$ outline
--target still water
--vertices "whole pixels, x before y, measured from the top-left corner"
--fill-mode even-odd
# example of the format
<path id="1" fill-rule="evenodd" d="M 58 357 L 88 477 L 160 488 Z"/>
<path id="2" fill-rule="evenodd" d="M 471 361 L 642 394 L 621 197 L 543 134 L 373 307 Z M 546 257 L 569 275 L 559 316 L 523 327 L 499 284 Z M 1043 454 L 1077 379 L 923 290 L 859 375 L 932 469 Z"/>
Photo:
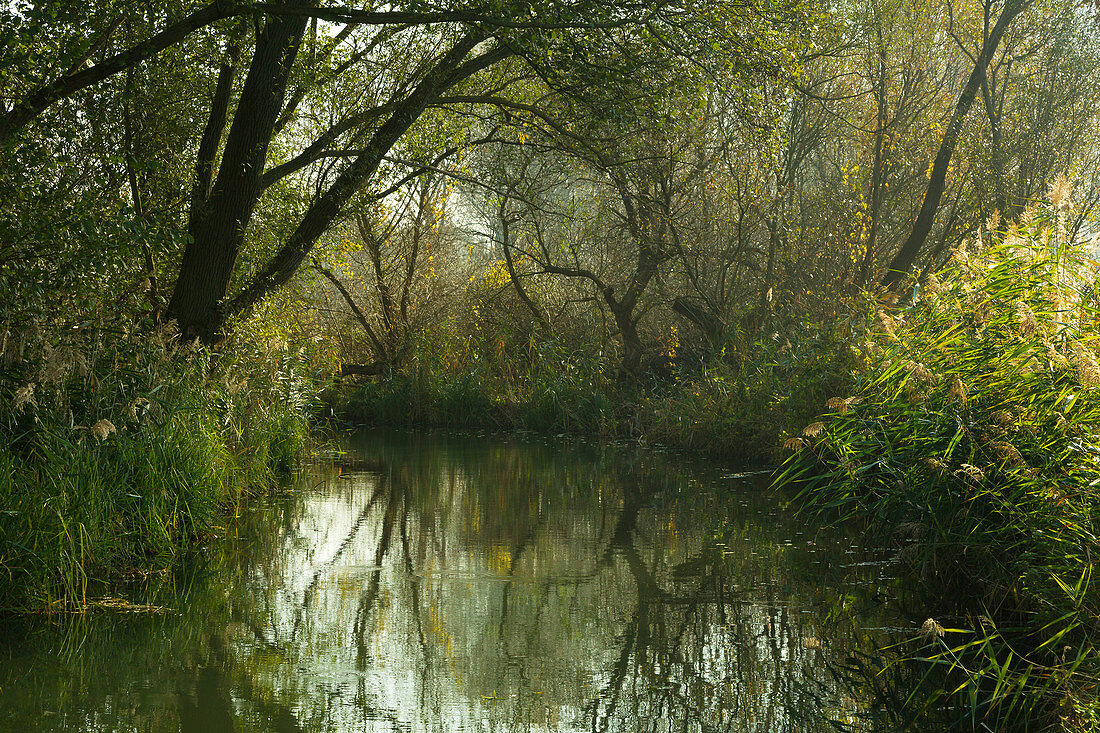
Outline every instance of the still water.
<path id="1" fill-rule="evenodd" d="M 345 456 L 305 472 L 292 489 L 253 501 L 221 531 L 202 558 L 112 593 L 130 604 L 81 616 L 6 623 L 0 638 L 0 729 L 16 731 L 182 731 L 186 733 L 336 731 L 832 731 L 838 723 L 873 730 L 865 701 L 840 680 L 850 659 L 890 638 L 881 601 L 889 567 L 856 551 L 851 540 L 792 518 L 756 475 L 736 473 L 669 454 L 638 449 L 494 437 L 371 433 L 350 437 Z"/>

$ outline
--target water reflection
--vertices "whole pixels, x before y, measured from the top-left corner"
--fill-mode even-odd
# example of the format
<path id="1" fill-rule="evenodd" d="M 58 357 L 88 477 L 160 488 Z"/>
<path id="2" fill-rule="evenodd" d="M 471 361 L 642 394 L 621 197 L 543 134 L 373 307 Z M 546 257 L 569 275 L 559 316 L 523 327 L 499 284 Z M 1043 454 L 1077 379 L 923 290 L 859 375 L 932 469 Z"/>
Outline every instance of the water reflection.
<path id="1" fill-rule="evenodd" d="M 865 713 L 828 671 L 870 643 L 869 628 L 882 626 L 874 596 L 882 567 L 854 556 L 843 541 L 792 522 L 756 483 L 657 453 L 626 449 L 568 448 L 501 440 L 385 434 L 360 436 L 340 465 L 307 476 L 316 485 L 282 495 L 231 524 L 204 566 L 141 590 L 149 601 L 177 609 L 171 615 L 97 615 L 43 628 L 41 624 L 12 629 L 0 661 L 0 725 L 16 730 L 249 731 L 822 731 L 860 722 Z"/>

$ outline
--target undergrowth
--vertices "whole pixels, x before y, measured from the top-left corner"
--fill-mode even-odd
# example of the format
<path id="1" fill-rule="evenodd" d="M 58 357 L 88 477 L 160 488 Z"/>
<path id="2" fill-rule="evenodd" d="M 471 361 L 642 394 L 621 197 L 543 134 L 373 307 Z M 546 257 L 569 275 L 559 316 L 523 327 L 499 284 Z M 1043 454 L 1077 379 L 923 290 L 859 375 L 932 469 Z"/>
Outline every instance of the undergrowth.
<path id="1" fill-rule="evenodd" d="M 829 413 L 786 440 L 792 454 L 777 482 L 799 489 L 795 504 L 832 517 L 861 517 L 899 545 L 899 557 L 932 600 L 917 648 L 904 650 L 902 656 L 921 658 L 927 666 L 924 683 L 908 702 L 946 726 L 969 730 L 1095 730 L 1100 679 L 1100 598 L 1093 575 L 1093 556 L 1097 551 L 1097 486 L 1100 482 L 1100 367 L 1098 363 L 1096 264 L 1064 235 L 1064 211 L 1034 211 L 1019 225 L 995 231 L 959 249 L 944 271 L 927 277 L 908 307 L 873 305 L 867 311 L 862 367 L 849 393 L 832 396 Z"/>
<path id="2" fill-rule="evenodd" d="M 825 399 L 847 381 L 852 368 L 839 328 L 807 323 L 788 328 L 789 338 L 767 333 L 738 351 L 718 354 L 704 363 L 687 366 L 665 356 L 637 382 L 621 379 L 614 359 L 592 356 L 585 349 L 567 349 L 551 341 L 533 346 L 520 359 L 514 354 L 495 359 L 476 358 L 446 359 L 444 346 L 420 343 L 409 362 L 378 379 L 355 385 L 341 384 L 328 392 L 325 399 L 336 416 L 356 424 L 416 425 L 518 429 L 549 433 L 576 433 L 633 439 L 693 450 L 735 460 L 771 460 L 779 457 L 777 438 L 786 426 L 816 415 Z"/>
<path id="3" fill-rule="evenodd" d="M 809 321 L 784 324 L 783 330 L 764 334 L 731 354 L 720 354 L 696 374 L 680 375 L 664 389 L 651 391 L 641 412 L 640 431 L 651 441 L 702 451 L 718 457 L 754 461 L 780 460 L 779 437 L 791 424 L 800 424 L 817 415 L 826 399 L 849 383 L 855 363 L 846 346 L 850 325 L 845 319 L 823 325 Z"/>
<path id="4" fill-rule="evenodd" d="M 243 331 L 215 353 L 196 344 L 179 344 L 170 325 L 150 330 L 129 330 L 118 325 L 84 324 L 63 327 L 37 324 L 5 332 L 0 368 L 0 612 L 83 609 L 98 586 L 170 568 L 175 559 L 211 533 L 219 519 L 239 502 L 244 492 L 268 485 L 279 473 L 289 470 L 307 447 L 310 382 L 302 354 L 279 339 Z"/>

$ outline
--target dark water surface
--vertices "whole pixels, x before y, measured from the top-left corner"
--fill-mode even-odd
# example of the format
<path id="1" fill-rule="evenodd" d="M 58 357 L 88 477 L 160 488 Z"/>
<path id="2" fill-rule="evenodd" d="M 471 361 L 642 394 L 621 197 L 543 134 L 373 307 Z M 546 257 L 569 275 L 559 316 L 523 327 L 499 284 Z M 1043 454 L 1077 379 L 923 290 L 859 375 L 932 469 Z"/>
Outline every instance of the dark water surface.
<path id="1" fill-rule="evenodd" d="M 343 460 L 305 472 L 295 489 L 252 502 L 197 563 L 113 594 L 130 602 L 160 607 L 161 613 L 108 610 L 77 616 L 5 622 L 0 638 L 0 729 L 16 731 L 501 731 L 832 731 L 835 721 L 868 730 L 866 704 L 834 676 L 853 654 L 890 639 L 880 603 L 886 566 L 853 550 L 853 541 L 791 517 L 756 476 L 735 474 L 683 457 L 633 448 L 528 442 L 508 438 L 380 433 L 354 436 Z"/>

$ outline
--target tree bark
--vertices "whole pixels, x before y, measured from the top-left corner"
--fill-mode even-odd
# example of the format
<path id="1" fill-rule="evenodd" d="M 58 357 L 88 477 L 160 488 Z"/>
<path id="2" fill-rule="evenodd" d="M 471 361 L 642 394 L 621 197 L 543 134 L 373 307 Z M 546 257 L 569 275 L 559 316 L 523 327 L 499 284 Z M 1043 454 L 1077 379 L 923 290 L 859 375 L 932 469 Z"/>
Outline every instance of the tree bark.
<path id="1" fill-rule="evenodd" d="M 189 234 L 194 238 L 196 234 L 195 227 L 206 209 L 206 203 L 210 195 L 217 153 L 228 117 L 228 111 L 231 98 L 233 80 L 236 70 L 238 51 L 235 42 L 228 47 L 226 58 L 220 67 L 215 89 L 207 122 L 198 149 L 190 203 Z"/>
<path id="2" fill-rule="evenodd" d="M 720 318 L 709 308 L 707 304 L 691 298 L 681 296 L 675 298 L 672 304 L 672 310 L 693 324 L 705 338 L 712 349 L 716 349 L 720 346 L 725 329 Z"/>
<path id="3" fill-rule="evenodd" d="M 282 108 L 288 79 L 306 26 L 306 17 L 278 17 L 269 20 L 258 35 L 252 60 L 226 142 L 216 181 L 200 212 L 192 212 L 191 240 L 185 250 L 167 316 L 176 320 L 184 339 L 199 338 L 208 344 L 216 341 L 224 321 L 220 305 L 227 292 L 240 247 L 262 189 L 261 180 L 275 123 Z"/>
<path id="4" fill-rule="evenodd" d="M 612 305 L 612 299 L 605 298 L 610 306 L 623 343 L 623 352 L 620 369 L 620 378 L 635 381 L 641 378 L 641 360 L 644 350 L 637 328 L 638 321 L 633 308 L 624 306 L 621 301 L 616 305 Z"/>
<path id="5" fill-rule="evenodd" d="M 888 288 L 895 288 L 906 278 L 914 263 L 933 226 L 940 201 L 946 187 L 946 174 L 966 117 L 984 80 L 986 70 L 1006 30 L 1013 20 L 1031 4 L 1032 0 L 1007 0 L 997 21 L 984 41 L 971 74 L 957 102 L 935 159 L 920 211 L 909 236 L 890 264 L 881 284 Z"/>

